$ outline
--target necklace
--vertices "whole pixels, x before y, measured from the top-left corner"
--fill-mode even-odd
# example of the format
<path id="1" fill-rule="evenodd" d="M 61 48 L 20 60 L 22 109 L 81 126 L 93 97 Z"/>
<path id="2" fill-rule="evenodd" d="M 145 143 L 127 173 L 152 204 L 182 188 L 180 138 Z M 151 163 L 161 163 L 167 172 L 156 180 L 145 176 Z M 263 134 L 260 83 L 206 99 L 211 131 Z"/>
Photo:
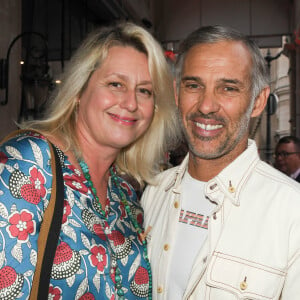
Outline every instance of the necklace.
<path id="1" fill-rule="evenodd" d="M 113 184 L 114 184 L 118 191 L 121 202 L 123 204 L 126 211 L 143 245 L 144 256 L 149 277 L 149 281 L 148 298 L 150 300 L 152 299 L 152 273 L 147 251 L 147 244 L 146 240 L 143 235 L 143 231 L 134 217 L 131 211 L 130 206 L 128 202 L 125 194 L 120 186 L 120 183 L 115 171 L 111 166 L 110 170 L 110 174 L 112 179 Z M 96 189 L 93 184 L 89 171 L 88 165 L 82 160 L 79 163 L 85 178 L 88 182 L 89 186 L 90 187 L 98 205 L 99 205 L 101 215 L 107 223 L 106 213 L 103 209 L 98 196 Z M 120 270 L 116 262 L 114 267 L 115 283 L 115 288 L 117 292 L 118 299 L 124 300 L 124 292 L 122 288 L 122 279 Z"/>
<path id="2" fill-rule="evenodd" d="M 89 172 L 89 168 L 87 164 L 82 160 L 78 162 L 82 170 L 83 174 L 85 178 L 88 182 L 89 187 L 90 187 L 95 198 L 97 203 L 98 203 L 100 209 L 100 213 L 102 217 L 106 219 L 106 211 L 104 210 L 103 209 L 98 196 L 97 197 L 97 192 L 95 187 L 94 186 Z"/>

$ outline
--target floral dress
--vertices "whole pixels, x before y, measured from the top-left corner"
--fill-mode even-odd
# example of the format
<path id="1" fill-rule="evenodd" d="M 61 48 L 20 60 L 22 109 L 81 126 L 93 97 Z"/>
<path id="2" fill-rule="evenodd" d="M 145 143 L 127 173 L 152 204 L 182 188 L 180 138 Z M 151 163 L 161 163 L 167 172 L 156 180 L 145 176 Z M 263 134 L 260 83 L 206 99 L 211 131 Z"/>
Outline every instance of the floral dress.
<path id="1" fill-rule="evenodd" d="M 136 195 L 132 187 L 119 177 L 120 187 L 115 186 L 110 177 L 108 187 L 109 209 L 107 214 L 106 231 L 103 230 L 105 221 L 101 216 L 99 207 L 81 171 L 74 168 L 63 153 L 59 149 L 64 181 L 64 210 L 60 234 L 52 268 L 49 290 L 49 299 L 117 299 L 114 274 L 111 270 L 113 263 L 117 263 L 118 267 L 121 272 L 121 283 L 125 299 L 144 299 L 148 298 L 149 280 L 149 273 L 142 242 L 139 238 L 129 216 L 120 200 L 119 187 L 124 191 L 132 214 L 141 225 L 143 217 L 142 210 L 137 202 Z M 25 299 L 29 298 L 36 263 L 37 251 L 37 241 L 44 212 L 50 200 L 52 181 L 49 146 L 44 137 L 37 134 L 28 132 L 11 139 L 0 147 L 0 299 Z"/>

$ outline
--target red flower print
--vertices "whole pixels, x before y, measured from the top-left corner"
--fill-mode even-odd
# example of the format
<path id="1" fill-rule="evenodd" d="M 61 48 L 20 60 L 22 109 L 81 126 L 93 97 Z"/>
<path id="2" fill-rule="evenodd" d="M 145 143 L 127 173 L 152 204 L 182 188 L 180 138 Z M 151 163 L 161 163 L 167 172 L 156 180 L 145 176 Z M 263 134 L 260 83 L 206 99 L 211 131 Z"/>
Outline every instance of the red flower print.
<path id="1" fill-rule="evenodd" d="M 80 267 L 81 261 L 81 257 L 79 252 L 75 250 L 72 250 L 70 246 L 66 243 L 65 242 L 61 242 L 57 247 L 54 258 L 53 263 L 51 274 L 52 279 L 60 279 L 69 278 L 74 275 L 76 274 Z"/>
<path id="2" fill-rule="evenodd" d="M 19 214 L 19 212 L 15 212 L 9 217 L 8 221 L 11 225 L 8 226 L 7 230 L 10 236 L 12 237 L 16 237 L 19 241 L 23 243 L 28 241 L 29 234 L 31 234 L 35 232 L 35 221 L 32 220 L 33 216 L 31 213 L 26 210 L 22 210 Z"/>
<path id="3" fill-rule="evenodd" d="M 62 224 L 66 223 L 67 221 L 68 216 L 71 214 L 71 208 L 68 202 L 69 201 L 64 200 L 64 209 L 63 213 Z"/>
<path id="4" fill-rule="evenodd" d="M 82 193 L 86 194 L 88 190 L 88 189 L 84 183 L 85 179 L 82 173 L 77 169 L 72 166 L 68 166 L 68 167 L 74 173 L 71 175 L 66 175 L 65 174 L 64 179 L 67 185 L 71 187 L 72 189 L 77 190 Z"/>
<path id="5" fill-rule="evenodd" d="M 15 269 L 9 266 L 4 266 L 4 267 L 0 269 L 0 291 L 1 299 L 15 299 L 19 297 L 17 297 L 20 293 L 24 283 L 24 276 L 21 274 L 16 273 Z"/>
<path id="6" fill-rule="evenodd" d="M 40 138 L 44 140 L 46 139 L 44 136 L 37 132 L 31 131 L 29 133 L 28 131 L 28 136 L 30 136 Z"/>
<path id="7" fill-rule="evenodd" d="M 149 288 L 149 275 L 148 270 L 140 266 L 137 270 L 135 274 L 134 279 L 131 283 L 130 286 L 130 288 L 134 295 L 138 296 L 139 297 L 146 297 L 148 296 Z"/>
<path id="8" fill-rule="evenodd" d="M 100 246 L 93 246 L 91 249 L 91 253 L 92 253 L 89 257 L 90 261 L 92 265 L 97 267 L 98 271 L 103 272 L 105 267 L 107 264 L 107 256 L 105 248 L 103 246 L 99 245 Z"/>
<path id="9" fill-rule="evenodd" d="M 127 183 L 123 181 L 124 182 L 120 182 L 122 183 L 120 184 L 122 188 L 125 188 L 128 195 L 131 196 L 133 195 L 131 194 L 133 194 L 131 189 L 129 187 Z"/>
<path id="10" fill-rule="evenodd" d="M 143 222 L 143 213 L 141 212 L 139 212 L 136 217 L 136 219 L 140 226 L 142 226 Z"/>
<path id="11" fill-rule="evenodd" d="M 94 295 L 88 292 L 86 293 L 79 298 L 79 300 L 94 300 L 95 299 Z"/>
<path id="12" fill-rule="evenodd" d="M 32 184 L 36 190 L 38 194 L 41 198 L 45 196 L 46 192 L 46 190 L 44 186 L 45 182 L 45 178 L 41 172 L 35 167 L 32 167 L 30 170 L 30 180 Z"/>
<path id="13" fill-rule="evenodd" d="M 126 212 L 124 204 L 121 202 L 119 208 L 121 212 L 120 220 L 121 218 L 121 220 L 127 216 L 127 212 Z"/>
<path id="14" fill-rule="evenodd" d="M 0 152 L 0 162 L 5 164 L 7 162 L 8 158 L 4 152 Z"/>
<path id="15" fill-rule="evenodd" d="M 97 224 L 97 223 L 93 225 L 93 229 L 96 234 L 100 239 L 105 240 L 106 240 L 106 236 L 102 228 L 102 225 L 101 224 Z"/>
<path id="16" fill-rule="evenodd" d="M 48 299 L 57 300 L 58 300 L 62 299 L 61 294 L 62 294 L 62 290 L 58 287 L 53 287 L 51 284 L 49 287 L 49 292 Z"/>

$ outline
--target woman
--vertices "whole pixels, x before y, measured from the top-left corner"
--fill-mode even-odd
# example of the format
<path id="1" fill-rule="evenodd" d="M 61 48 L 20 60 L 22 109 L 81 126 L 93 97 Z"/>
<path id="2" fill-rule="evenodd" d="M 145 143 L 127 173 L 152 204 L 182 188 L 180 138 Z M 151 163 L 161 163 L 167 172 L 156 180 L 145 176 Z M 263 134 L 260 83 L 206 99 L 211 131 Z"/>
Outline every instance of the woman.
<path id="1" fill-rule="evenodd" d="M 25 300 L 29 296 L 35 267 L 32 257 L 37 251 L 37 239 L 43 214 L 50 198 L 52 181 L 52 173 L 49 165 L 50 153 L 46 138 L 59 149 L 64 181 L 64 213 L 50 279 L 49 296 L 58 299 L 151 299 L 151 271 L 146 250 L 146 243 L 138 234 L 141 230 L 142 212 L 132 187 L 119 176 L 118 172 L 129 174 L 141 183 L 149 182 L 158 169 L 160 160 L 166 149 L 166 143 L 178 127 L 173 107 L 172 82 L 163 53 L 159 45 L 148 32 L 136 25 L 125 23 L 91 33 L 71 59 L 63 81 L 46 117 L 41 121 L 33 121 L 24 125 L 29 131 L 6 142 L 0 147 L 0 196 L 1 246 L 0 294 L 7 299 L 18 297 Z M 30 129 L 38 130 L 42 135 L 34 134 Z"/>

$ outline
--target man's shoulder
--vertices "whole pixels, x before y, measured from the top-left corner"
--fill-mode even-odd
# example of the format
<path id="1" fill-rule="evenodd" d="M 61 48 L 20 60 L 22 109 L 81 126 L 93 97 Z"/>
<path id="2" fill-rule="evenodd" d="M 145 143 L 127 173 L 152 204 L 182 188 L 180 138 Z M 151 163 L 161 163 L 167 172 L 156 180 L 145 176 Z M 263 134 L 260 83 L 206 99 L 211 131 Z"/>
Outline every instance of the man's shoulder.
<path id="1" fill-rule="evenodd" d="M 166 197 L 169 191 L 171 191 L 177 177 L 179 168 L 178 166 L 171 168 L 164 171 L 160 173 L 156 176 L 153 184 L 148 184 L 142 196 L 141 202 L 143 206 L 155 205 L 160 202 L 168 200 L 166 198 Z"/>
<path id="2" fill-rule="evenodd" d="M 167 169 L 156 175 L 155 179 L 153 184 L 149 184 L 146 189 L 147 190 L 148 189 L 154 191 L 162 189 L 164 189 L 173 183 L 176 178 L 179 171 L 179 166 L 178 166 Z"/>
<path id="3" fill-rule="evenodd" d="M 279 182 L 283 182 L 289 185 L 291 185 L 300 190 L 300 185 L 296 183 L 293 179 L 280 171 L 276 169 L 271 165 L 263 161 L 260 161 L 257 165 L 255 169 L 258 174 L 264 175 L 264 179 L 267 181 L 276 183 Z"/>
<path id="4" fill-rule="evenodd" d="M 300 196 L 300 185 L 298 182 L 284 174 L 265 162 L 261 161 L 255 168 L 255 175 L 257 178 L 257 187 L 259 186 L 265 190 L 269 190 L 270 194 L 276 191 L 277 198 L 283 197 L 287 199 L 291 199 L 296 197 L 299 202 Z"/>

